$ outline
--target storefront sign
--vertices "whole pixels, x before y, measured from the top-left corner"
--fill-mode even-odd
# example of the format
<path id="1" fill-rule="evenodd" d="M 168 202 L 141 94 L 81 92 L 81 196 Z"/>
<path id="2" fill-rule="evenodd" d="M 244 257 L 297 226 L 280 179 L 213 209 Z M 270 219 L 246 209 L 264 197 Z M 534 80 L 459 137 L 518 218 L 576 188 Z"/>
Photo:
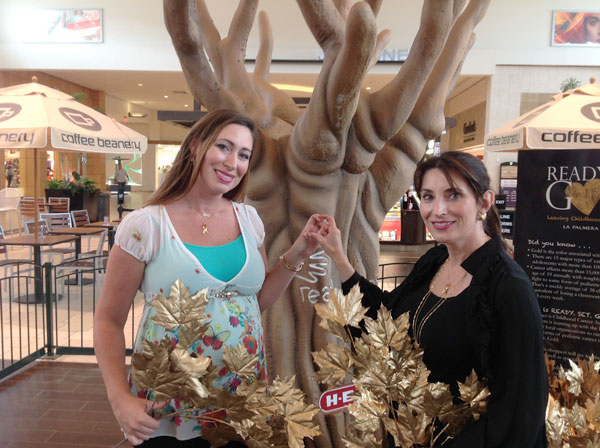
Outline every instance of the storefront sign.
<path id="1" fill-rule="evenodd" d="M 512 239 L 514 235 L 514 211 L 503 210 L 499 210 L 499 215 L 501 224 L 502 236 L 506 238 Z"/>
<path id="2" fill-rule="evenodd" d="M 324 413 L 328 413 L 343 409 L 354 401 L 350 398 L 356 389 L 354 385 L 348 385 L 326 391 L 322 394 L 319 400 L 319 404 L 320 408 Z"/>
<path id="3" fill-rule="evenodd" d="M 537 150 L 519 152 L 519 169 L 517 202 L 518 220 L 515 230 L 515 259 L 525 268 L 531 279 L 540 303 L 543 318 L 546 349 L 550 357 L 564 364 L 567 358 L 600 356 L 600 237 L 600 154 L 600 150 Z"/>
<path id="4" fill-rule="evenodd" d="M 456 127 L 448 129 L 449 147 L 455 150 L 484 144 L 484 126 L 486 114 L 486 103 L 482 102 L 474 106 L 459 113 L 454 117 L 457 123 Z"/>
<path id="5" fill-rule="evenodd" d="M 506 207 L 506 196 L 507 195 L 499 194 L 495 196 L 495 204 L 497 209 L 500 210 L 504 210 Z"/>
<path id="6" fill-rule="evenodd" d="M 515 207 L 517 202 L 517 189 L 518 167 L 517 162 L 509 161 L 500 164 L 500 194 L 506 198 L 505 207 Z"/>

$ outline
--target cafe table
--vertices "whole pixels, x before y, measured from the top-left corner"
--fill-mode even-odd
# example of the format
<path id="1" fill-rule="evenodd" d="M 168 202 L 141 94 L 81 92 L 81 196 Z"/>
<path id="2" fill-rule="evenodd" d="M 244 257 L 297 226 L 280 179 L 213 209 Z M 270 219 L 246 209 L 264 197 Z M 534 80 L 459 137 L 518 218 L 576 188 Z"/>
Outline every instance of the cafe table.
<path id="1" fill-rule="evenodd" d="M 82 228 L 87 228 L 85 227 L 93 228 L 91 227 L 99 228 L 103 228 L 108 230 L 108 244 L 109 252 L 112 247 L 114 243 L 114 239 L 116 228 L 121 221 L 119 220 L 113 220 L 108 222 L 100 221 L 92 222 L 84 225 Z"/>
<path id="2" fill-rule="evenodd" d="M 80 249 L 79 237 L 75 235 L 48 235 L 41 237 L 36 234 L 28 234 L 4 239 L 0 239 L 0 246 L 30 246 L 33 250 L 33 262 L 35 271 L 34 294 L 17 297 L 15 300 L 21 302 L 34 302 L 38 303 L 44 301 L 42 277 L 41 258 L 41 251 L 42 247 L 52 246 L 58 244 L 66 243 L 75 241 L 76 245 L 76 254 L 79 255 Z"/>

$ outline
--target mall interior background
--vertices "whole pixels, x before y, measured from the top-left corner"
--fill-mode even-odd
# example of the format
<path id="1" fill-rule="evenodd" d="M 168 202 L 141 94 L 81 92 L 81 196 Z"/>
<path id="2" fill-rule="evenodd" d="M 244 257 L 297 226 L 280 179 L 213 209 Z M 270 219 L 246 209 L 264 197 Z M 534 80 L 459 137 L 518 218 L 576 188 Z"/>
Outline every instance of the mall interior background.
<path id="1" fill-rule="evenodd" d="M 138 171 L 132 189 L 147 192 L 154 190 L 169 159 L 188 130 L 183 126 L 158 119 L 158 111 L 191 111 L 194 105 L 163 22 L 162 2 L 158 0 L 103 1 L 79 0 L 77 4 L 63 0 L 16 1 L 2 0 L 0 8 L 0 87 L 27 82 L 36 74 L 40 82 L 70 93 L 86 93 L 86 102 L 149 138 L 149 150 L 133 167 Z M 600 10 L 597 0 L 531 0 L 527 1 L 492 1 L 487 14 L 476 30 L 476 41 L 463 66 L 461 79 L 447 101 L 445 115 L 456 119 L 456 124 L 441 137 L 441 148 L 467 150 L 483 156 L 492 178 L 493 188 L 498 188 L 499 163 L 516 159 L 516 153 L 483 154 L 484 135 L 549 99 L 559 91 L 561 82 L 571 76 L 586 84 L 592 76 L 600 81 L 600 47 L 551 46 L 552 11 L 565 9 L 583 11 Z M 320 51 L 303 19 L 296 3 L 291 0 L 260 0 L 258 8 L 267 11 L 272 22 L 274 42 L 271 82 L 296 85 L 288 92 L 295 98 L 307 97 L 320 69 Z M 103 8 L 103 42 L 94 44 L 69 44 L 27 43 L 28 12 L 37 8 Z M 388 59 L 395 59 L 409 49 L 418 26 L 422 1 L 388 1 L 384 2 L 377 20 L 380 29 L 392 29 L 392 39 L 388 47 Z M 113 175 L 115 162 L 106 155 L 87 155 L 84 173 L 102 185 Z M 208 0 L 207 4 L 220 33 L 225 36 L 237 2 L 233 0 Z M 398 72 L 401 62 L 393 60 L 377 64 L 365 81 L 365 86 L 376 90 Z M 25 195 L 33 192 L 33 160 L 25 150 L 18 154 Z M 248 41 L 247 66 L 250 71 L 258 48 L 258 34 L 256 22 Z M 53 154 L 56 171 L 67 162 L 71 170 L 83 162 L 76 153 L 63 156 Z M 0 157 L 17 157 L 14 152 Z"/>

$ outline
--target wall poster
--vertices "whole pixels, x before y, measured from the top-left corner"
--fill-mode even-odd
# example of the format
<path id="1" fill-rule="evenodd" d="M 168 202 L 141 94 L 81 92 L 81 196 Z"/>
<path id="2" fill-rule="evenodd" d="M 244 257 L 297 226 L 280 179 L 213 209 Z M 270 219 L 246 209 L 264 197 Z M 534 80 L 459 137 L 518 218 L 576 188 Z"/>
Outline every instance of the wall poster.
<path id="1" fill-rule="evenodd" d="M 565 364 L 567 358 L 600 356 L 600 205 L 600 150 L 529 150 L 519 151 L 519 169 L 517 203 L 518 217 L 515 230 L 515 259 L 529 274 L 540 303 L 543 319 L 546 350 L 551 358 Z"/>
<path id="2" fill-rule="evenodd" d="M 552 30 L 552 45 L 557 46 L 600 46 L 600 11 L 553 11 Z"/>
<path id="3" fill-rule="evenodd" d="M 33 43 L 37 42 L 42 43 L 100 43 L 103 41 L 102 28 L 102 9 L 36 9 L 27 12 L 22 18 L 23 24 L 23 29 L 27 30 L 23 36 L 23 41 Z"/>

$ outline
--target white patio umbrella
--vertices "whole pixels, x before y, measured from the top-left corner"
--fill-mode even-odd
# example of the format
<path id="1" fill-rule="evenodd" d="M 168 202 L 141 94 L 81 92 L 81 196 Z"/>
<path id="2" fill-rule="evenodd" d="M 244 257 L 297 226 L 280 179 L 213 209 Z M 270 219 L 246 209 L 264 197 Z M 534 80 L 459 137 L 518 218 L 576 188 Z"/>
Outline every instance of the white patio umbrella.
<path id="1" fill-rule="evenodd" d="M 489 134 L 485 138 L 485 149 L 493 151 L 508 151 L 536 149 L 600 149 L 600 84 L 589 84 L 554 96 L 553 100 L 519 117 Z"/>
<path id="2" fill-rule="evenodd" d="M 38 149 L 49 150 L 69 150 L 79 152 L 88 152 L 121 154 L 125 153 L 142 154 L 147 150 L 147 138 L 119 123 L 114 119 L 76 101 L 72 96 L 38 83 L 34 77 L 33 82 L 0 89 L 0 149 L 32 149 L 34 153 L 34 175 L 35 179 L 34 196 L 37 203 L 38 191 L 37 155 Z"/>

